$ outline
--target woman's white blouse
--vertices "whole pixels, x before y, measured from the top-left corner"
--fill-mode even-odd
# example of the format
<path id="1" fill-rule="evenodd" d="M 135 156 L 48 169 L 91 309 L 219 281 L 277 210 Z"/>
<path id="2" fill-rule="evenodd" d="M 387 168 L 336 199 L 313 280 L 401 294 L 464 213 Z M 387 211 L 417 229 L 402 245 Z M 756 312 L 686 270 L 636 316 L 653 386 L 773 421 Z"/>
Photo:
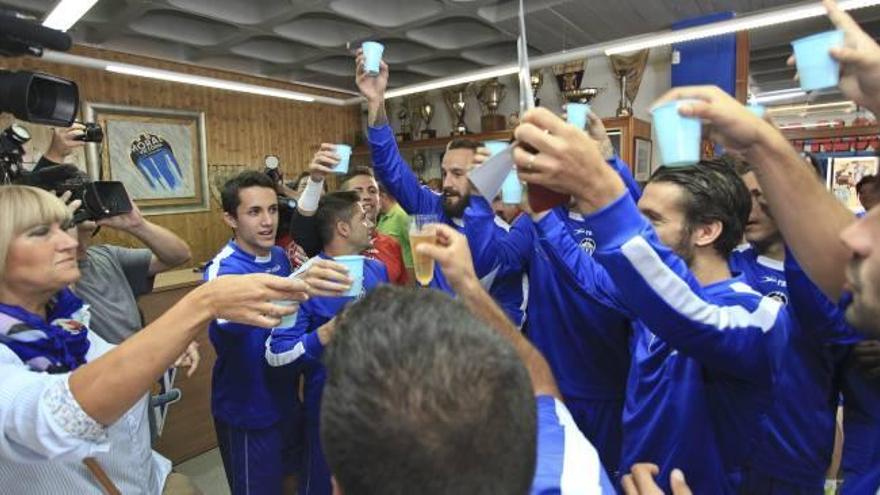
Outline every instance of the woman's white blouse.
<path id="1" fill-rule="evenodd" d="M 148 397 L 143 398 L 110 427 L 103 427 L 84 412 L 71 394 L 68 385 L 69 373 L 53 375 L 31 371 L 9 348 L 0 344 L 0 465 L 0 492 L 20 494 L 71 493 L 101 493 L 99 486 L 82 461 L 87 457 L 94 457 L 123 494 L 160 494 L 171 468 L 169 461 L 151 449 L 149 426 L 147 417 Z M 86 357 L 89 362 L 114 347 L 90 331 L 90 348 Z"/>

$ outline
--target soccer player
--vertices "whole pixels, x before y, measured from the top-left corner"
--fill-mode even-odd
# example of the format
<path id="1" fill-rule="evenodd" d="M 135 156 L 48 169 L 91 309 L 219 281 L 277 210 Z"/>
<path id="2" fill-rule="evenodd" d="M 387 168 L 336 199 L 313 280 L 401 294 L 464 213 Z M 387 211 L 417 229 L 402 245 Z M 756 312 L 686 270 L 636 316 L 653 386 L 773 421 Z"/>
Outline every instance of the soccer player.
<path id="1" fill-rule="evenodd" d="M 474 167 L 475 159 L 480 143 L 465 138 L 455 139 L 448 144 L 441 165 L 444 174 L 442 195 L 438 195 L 426 188 L 419 185 L 418 179 L 403 159 L 397 147 L 393 131 L 389 125 L 384 105 L 385 91 L 389 78 L 388 66 L 382 61 L 380 74 L 376 77 L 367 74 L 363 67 L 363 54 L 358 54 L 356 83 L 368 102 L 368 137 L 376 176 L 409 215 L 430 214 L 437 215 L 442 223 L 454 226 L 461 232 L 464 227 L 462 218 L 471 196 L 471 186 L 468 179 L 468 172 Z M 483 273 L 478 270 L 477 274 L 514 323 L 521 325 L 523 318 L 523 280 L 521 275 L 496 276 L 495 272 Z M 430 286 L 448 292 L 452 289 L 437 266 Z M 495 229 L 510 228 L 501 219 Z"/>
<path id="2" fill-rule="evenodd" d="M 659 465 L 661 486 L 668 492 L 671 469 L 682 468 L 696 493 L 734 493 L 738 488 L 737 474 L 746 465 L 751 446 L 761 434 L 760 419 L 772 403 L 780 353 L 792 323 L 777 301 L 760 296 L 738 277 L 731 277 L 726 257 L 741 238 L 751 203 L 744 185 L 726 165 L 705 161 L 694 167 L 660 170 L 651 178 L 637 207 L 617 173 L 605 163 L 594 141 L 543 108 L 528 112 L 514 135 L 539 152 L 532 153 L 518 146 L 513 153 L 521 179 L 574 196 L 597 243 L 595 258 L 587 255 L 573 241 L 555 212 L 541 214 L 536 222 L 544 249 L 561 260 L 587 291 L 604 296 L 608 304 L 634 319 L 634 347 L 623 420 L 624 435 L 621 471 L 626 472 L 637 462 L 650 462 Z"/>
<path id="3" fill-rule="evenodd" d="M 604 465 L 614 479 L 620 458 L 621 422 L 626 382 L 630 362 L 629 341 L 629 319 L 602 302 L 601 296 L 584 290 L 576 279 L 567 275 L 568 270 L 545 251 L 538 239 L 538 232 L 529 214 L 520 216 L 507 232 L 493 228 L 494 215 L 485 198 L 474 196 L 465 212 L 465 232 L 470 244 L 476 266 L 485 271 L 497 270 L 498 276 L 527 273 L 529 284 L 524 330 L 532 343 L 540 350 L 550 364 L 565 402 L 579 428 L 597 449 Z M 600 119 L 591 113 L 588 133 L 601 144 L 604 159 L 624 178 L 635 201 L 640 195 L 640 190 L 629 172 L 628 166 L 616 156 Z M 586 253 L 593 253 L 595 241 L 581 214 L 566 206 L 554 208 L 554 213 L 565 223 L 566 231 Z"/>
<path id="4" fill-rule="evenodd" d="M 548 365 L 488 295 L 476 277 L 465 238 L 449 226 L 440 225 L 437 245 L 419 245 L 420 253 L 435 259 L 458 296 L 456 301 L 439 292 L 385 287 L 375 291 L 340 315 L 333 342 L 326 355 L 328 374 L 321 416 L 321 435 L 334 476 L 337 493 L 504 494 L 593 494 L 614 492 L 596 453 L 577 428 L 562 401 Z"/>
<path id="5" fill-rule="evenodd" d="M 324 348 L 330 343 L 332 336 L 332 319 L 350 302 L 358 298 L 378 285 L 389 281 L 386 269 L 382 262 L 364 257 L 363 268 L 362 293 L 353 296 L 327 297 L 314 297 L 301 305 L 293 326 L 273 329 L 265 350 L 265 359 L 273 367 L 302 370 L 305 376 L 304 399 L 307 455 L 305 479 L 301 485 L 301 492 L 308 495 L 321 494 L 329 495 L 332 491 L 329 471 L 321 448 L 319 434 L 319 419 L 321 398 L 326 372 L 321 361 Z M 369 247 L 371 224 L 356 192 L 337 192 L 323 196 L 316 214 L 316 219 L 323 245 L 319 258 L 329 261 L 335 257 L 357 255 Z"/>

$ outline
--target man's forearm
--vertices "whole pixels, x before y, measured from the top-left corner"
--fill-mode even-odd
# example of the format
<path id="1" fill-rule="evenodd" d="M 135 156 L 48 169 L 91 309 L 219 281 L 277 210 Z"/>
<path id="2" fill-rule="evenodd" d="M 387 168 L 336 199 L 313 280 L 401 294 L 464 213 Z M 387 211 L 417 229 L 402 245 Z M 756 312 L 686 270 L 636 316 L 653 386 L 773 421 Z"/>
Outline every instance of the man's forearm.
<path id="1" fill-rule="evenodd" d="M 782 233 L 786 243 L 808 275 L 832 301 L 838 299 L 845 280 L 845 267 L 850 257 L 850 251 L 838 240 L 841 231 L 855 220 L 855 216 L 830 193 L 781 134 L 776 133 L 768 136 L 748 154 L 747 158 L 753 166 L 772 214 Z"/>
<path id="2" fill-rule="evenodd" d="M 532 380 L 535 395 L 549 395 L 561 399 L 555 380 L 547 362 L 541 354 L 520 332 L 512 323 L 504 312 L 495 302 L 482 287 L 476 278 L 461 286 L 456 287 L 456 292 L 459 298 L 473 314 L 496 331 L 513 345 L 526 367 Z"/>
<path id="3" fill-rule="evenodd" d="M 373 101 L 368 101 L 368 125 L 371 127 L 380 127 L 388 124 L 388 120 L 384 103 L 384 98 L 383 100 Z"/>
<path id="4" fill-rule="evenodd" d="M 191 259 L 191 252 L 189 247 L 185 241 L 169 230 L 145 220 L 142 225 L 129 231 L 134 236 L 144 244 L 151 251 L 162 264 L 169 268 L 181 265 L 187 262 Z"/>

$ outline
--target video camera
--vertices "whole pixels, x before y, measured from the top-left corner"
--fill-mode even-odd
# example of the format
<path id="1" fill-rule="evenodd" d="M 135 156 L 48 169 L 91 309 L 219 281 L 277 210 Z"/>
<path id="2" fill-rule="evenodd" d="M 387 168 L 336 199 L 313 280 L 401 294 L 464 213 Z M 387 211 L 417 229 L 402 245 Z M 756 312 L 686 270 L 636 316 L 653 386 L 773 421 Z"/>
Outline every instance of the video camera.
<path id="1" fill-rule="evenodd" d="M 67 191 L 72 191 L 72 199 L 81 199 L 82 205 L 74 214 L 74 221 L 78 223 L 122 214 L 132 211 L 132 206 L 122 183 L 113 181 L 93 181 L 74 165 L 54 165 L 41 168 L 29 173 L 22 168 L 23 146 L 30 138 L 30 134 L 23 126 L 13 125 L 0 133 L 0 184 L 17 183 L 53 190 L 60 195 Z M 70 127 L 75 120 L 79 107 L 78 86 L 72 81 L 42 73 L 0 70 L 0 112 L 9 112 L 19 119 L 38 124 L 63 127 Z M 41 57 L 44 49 L 68 51 L 72 43 L 70 36 L 60 31 L 44 27 L 34 21 L 20 17 L 6 10 L 0 10 L 0 57 L 13 57 L 27 55 Z M 96 124 L 87 122 L 84 135 L 78 139 L 89 142 L 102 142 L 103 130 Z"/>

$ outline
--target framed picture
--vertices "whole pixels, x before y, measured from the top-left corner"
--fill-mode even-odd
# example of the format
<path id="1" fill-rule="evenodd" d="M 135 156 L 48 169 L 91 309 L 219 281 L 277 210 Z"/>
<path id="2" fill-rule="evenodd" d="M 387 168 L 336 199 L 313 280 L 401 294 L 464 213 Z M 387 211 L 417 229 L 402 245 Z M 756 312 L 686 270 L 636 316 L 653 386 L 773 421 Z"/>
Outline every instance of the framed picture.
<path id="1" fill-rule="evenodd" d="M 846 206 L 855 212 L 863 210 L 858 198 L 855 187 L 862 178 L 869 175 L 876 175 L 878 171 L 878 158 L 873 156 L 856 156 L 852 157 L 836 157 L 832 159 L 826 173 L 827 184 L 832 193 Z"/>
<path id="2" fill-rule="evenodd" d="M 205 112 L 184 111 L 86 102 L 84 106 L 84 121 L 99 123 L 104 131 L 104 143 L 89 143 L 86 155 L 89 175 L 94 179 L 120 181 L 124 184 L 131 198 L 145 215 L 184 213 L 209 210 L 209 198 L 205 122 Z"/>
<path id="3" fill-rule="evenodd" d="M 652 143 L 650 140 L 639 138 L 635 138 L 634 165 L 634 178 L 638 181 L 647 181 L 650 177 L 652 169 Z"/>

